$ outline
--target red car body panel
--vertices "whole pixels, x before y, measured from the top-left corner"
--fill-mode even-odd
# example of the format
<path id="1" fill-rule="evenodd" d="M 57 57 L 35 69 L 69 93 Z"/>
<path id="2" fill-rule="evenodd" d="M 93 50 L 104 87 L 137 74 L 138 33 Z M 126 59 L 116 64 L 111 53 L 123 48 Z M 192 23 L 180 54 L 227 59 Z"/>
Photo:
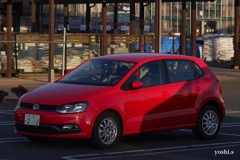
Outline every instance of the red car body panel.
<path id="1" fill-rule="evenodd" d="M 86 101 L 89 102 L 86 112 L 80 113 L 75 113 L 63 114 L 52 111 L 33 110 L 17 107 L 15 111 L 15 121 L 23 123 L 25 114 L 35 114 L 40 115 L 40 124 L 46 125 L 51 124 L 76 124 L 81 128 L 81 133 L 61 134 L 41 134 L 15 130 L 17 134 L 21 134 L 27 136 L 38 136 L 52 138 L 82 138 L 87 139 L 91 138 L 94 124 L 98 116 L 103 112 L 107 110 L 112 110 L 121 118 L 123 135 L 126 135 L 152 131 L 169 130 L 181 128 L 193 128 L 196 124 L 197 119 L 199 112 L 204 105 L 209 102 L 215 102 L 219 105 L 223 119 L 225 115 L 224 102 L 221 97 L 220 89 L 222 85 L 213 73 L 201 59 L 192 57 L 173 55 L 147 54 L 123 54 L 121 55 L 107 56 L 94 58 L 96 59 L 115 60 L 119 60 L 137 63 L 115 86 L 100 86 L 88 85 L 70 84 L 54 83 L 48 84 L 32 91 L 21 98 L 21 102 L 26 103 L 35 103 L 51 105 L 61 105 L 74 102 Z M 131 90 L 122 90 L 121 87 L 133 72 L 145 63 L 155 60 L 164 60 L 167 59 L 186 59 L 195 62 L 204 72 L 203 76 L 194 80 L 163 84 L 161 85 Z M 60 78 L 57 82 L 63 78 Z"/>

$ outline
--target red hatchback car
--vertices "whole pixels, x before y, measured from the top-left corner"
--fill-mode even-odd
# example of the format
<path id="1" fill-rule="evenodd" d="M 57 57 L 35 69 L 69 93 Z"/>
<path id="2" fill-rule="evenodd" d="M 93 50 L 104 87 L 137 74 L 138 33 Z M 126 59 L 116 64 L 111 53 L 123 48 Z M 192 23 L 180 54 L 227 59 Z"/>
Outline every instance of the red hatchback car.
<path id="1" fill-rule="evenodd" d="M 89 139 L 92 145 L 99 148 L 109 148 L 114 146 L 122 135 L 126 135 L 149 132 L 187 128 L 192 129 L 194 134 L 201 139 L 212 139 L 219 133 L 220 125 L 225 116 L 225 111 L 224 102 L 221 95 L 222 91 L 222 86 L 220 82 L 203 60 L 193 57 L 186 56 L 148 53 L 148 54 L 139 53 L 137 54 L 122 54 L 103 56 L 91 59 L 80 65 L 53 83 L 47 84 L 24 95 L 20 99 L 15 110 L 15 132 L 27 137 L 32 141 L 38 141 L 53 138 Z"/>

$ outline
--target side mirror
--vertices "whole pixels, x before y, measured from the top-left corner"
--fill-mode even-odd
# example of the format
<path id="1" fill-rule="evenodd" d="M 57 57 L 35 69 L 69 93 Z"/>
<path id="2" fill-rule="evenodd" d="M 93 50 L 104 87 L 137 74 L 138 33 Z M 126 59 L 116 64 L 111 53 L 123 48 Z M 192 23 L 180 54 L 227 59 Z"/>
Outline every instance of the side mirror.
<path id="1" fill-rule="evenodd" d="M 131 84 L 133 89 L 137 89 L 142 87 L 143 85 L 143 83 L 139 81 L 133 81 L 135 82 L 131 82 L 133 83 Z"/>

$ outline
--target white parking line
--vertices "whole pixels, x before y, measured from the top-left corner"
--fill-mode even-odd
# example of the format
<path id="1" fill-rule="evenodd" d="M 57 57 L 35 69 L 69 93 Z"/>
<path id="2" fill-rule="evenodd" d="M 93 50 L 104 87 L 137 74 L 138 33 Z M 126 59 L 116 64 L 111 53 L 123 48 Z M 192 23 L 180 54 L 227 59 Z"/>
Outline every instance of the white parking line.
<path id="1" fill-rule="evenodd" d="M 177 147 L 173 147 L 161 148 L 161 151 L 162 150 L 175 149 L 179 149 L 188 147 L 186 146 L 175 146 Z M 156 148 L 152 149 L 147 149 L 150 151 L 159 151 L 160 149 L 159 148 Z"/>
<path id="2" fill-rule="evenodd" d="M 18 142 L 29 141 L 24 137 L 14 137 L 12 138 L 0 138 L 0 143 L 7 143 Z"/>
<path id="3" fill-rule="evenodd" d="M 224 146 L 222 145 L 226 146 L 224 145 L 235 144 L 240 144 L 240 141 L 236 141 L 232 142 L 228 142 L 216 143 L 207 144 L 193 145 L 189 145 L 192 147 L 200 147 L 213 146 Z"/>
<path id="4" fill-rule="evenodd" d="M 231 136 L 240 137 L 240 134 L 235 134 L 223 133 L 218 133 L 221 135 Z"/>
<path id="5" fill-rule="evenodd" d="M 3 110 L 5 111 L 0 111 L 0 114 L 5 114 L 10 115 L 14 114 L 14 111 L 13 110 L 9 111 L 11 110 Z"/>
<path id="6" fill-rule="evenodd" d="M 3 121 L 5 122 L 0 122 L 0 126 L 4 126 L 13 125 L 16 123 L 13 121 Z"/>
<path id="7" fill-rule="evenodd" d="M 68 157 L 67 155 L 66 157 L 62 157 L 64 159 L 70 160 L 71 159 L 71 160 L 74 160 L 74 157 L 86 157 L 87 156 L 91 157 L 91 156 L 99 156 L 100 154 L 84 154 L 84 155 L 73 155 L 73 156 L 70 156 Z M 71 158 L 69 159 L 69 158 Z"/>
<path id="8" fill-rule="evenodd" d="M 233 122 L 231 123 L 222 123 L 222 125 L 234 125 L 239 124 L 240 126 L 240 122 Z"/>
<path id="9" fill-rule="evenodd" d="M 240 111 L 236 111 L 228 110 L 227 109 L 226 114 L 236 114 L 240 113 Z"/>
<path id="10" fill-rule="evenodd" d="M 69 160 L 84 160 L 103 159 L 123 158 L 125 157 L 142 156 L 161 154 L 166 153 L 171 153 L 182 152 L 200 150 L 207 150 L 217 148 L 222 148 L 224 144 L 225 149 L 227 146 L 228 148 L 233 147 L 240 146 L 240 141 L 236 141 L 238 142 L 227 142 L 223 143 L 207 144 L 196 145 L 184 146 L 164 148 L 157 148 L 140 150 L 136 150 L 117 152 L 112 152 L 102 153 L 79 155 L 66 156 L 62 157 L 62 159 Z"/>
<path id="11" fill-rule="evenodd" d="M 240 122 L 236 122 L 234 123 L 222 123 L 221 126 L 223 128 L 228 128 L 235 127 L 239 127 L 240 126 Z"/>

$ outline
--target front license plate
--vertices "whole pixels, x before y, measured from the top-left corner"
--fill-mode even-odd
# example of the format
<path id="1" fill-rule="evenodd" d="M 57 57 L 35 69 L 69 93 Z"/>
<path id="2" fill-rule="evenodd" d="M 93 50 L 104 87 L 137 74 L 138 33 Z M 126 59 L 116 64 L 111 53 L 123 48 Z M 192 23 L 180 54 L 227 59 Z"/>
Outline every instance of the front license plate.
<path id="1" fill-rule="evenodd" d="M 24 124 L 26 125 L 39 126 L 40 124 L 40 115 L 30 114 L 25 114 Z"/>

